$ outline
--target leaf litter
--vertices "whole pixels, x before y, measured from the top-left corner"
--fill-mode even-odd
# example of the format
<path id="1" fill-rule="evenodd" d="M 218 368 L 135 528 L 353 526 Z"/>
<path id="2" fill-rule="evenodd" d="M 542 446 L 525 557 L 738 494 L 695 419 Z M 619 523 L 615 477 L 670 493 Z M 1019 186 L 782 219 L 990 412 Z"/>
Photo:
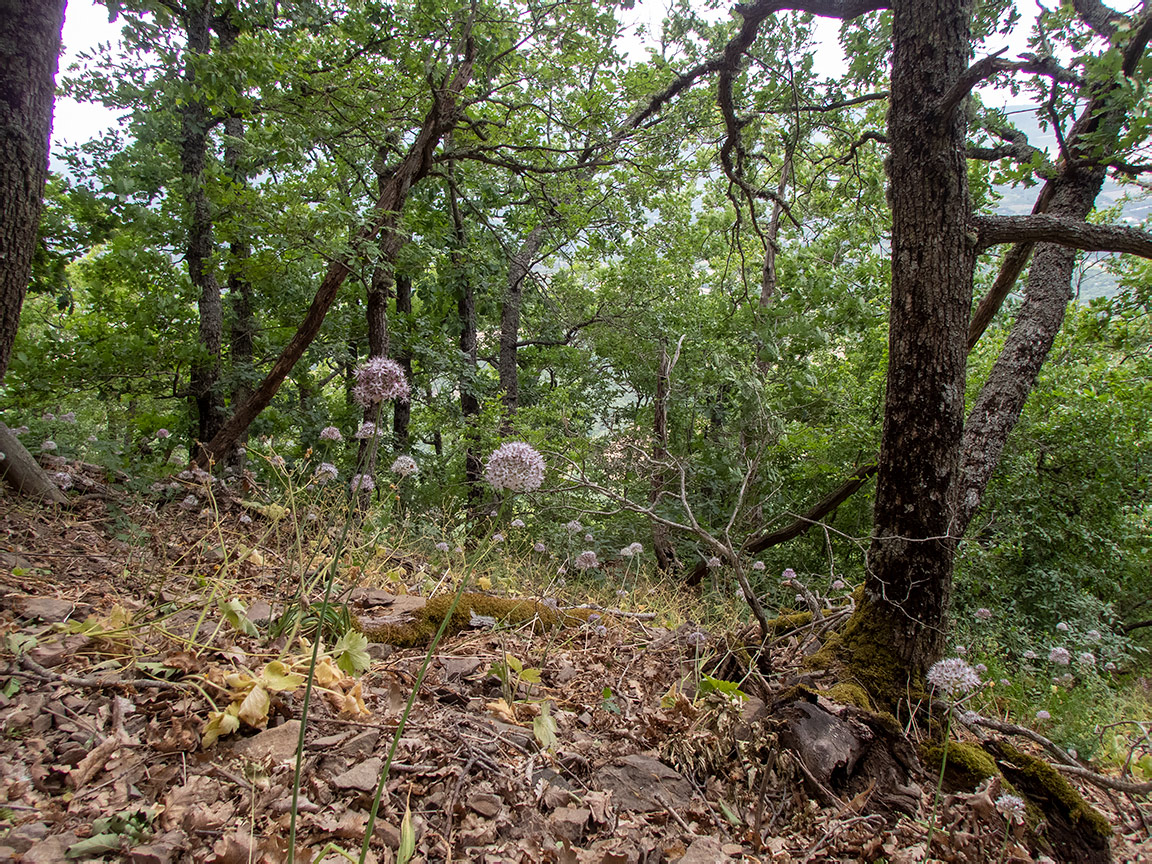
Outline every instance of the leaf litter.
<path id="1" fill-rule="evenodd" d="M 294 766 L 311 644 L 297 632 L 275 632 L 288 601 L 284 588 L 309 575 L 295 560 L 290 539 L 261 520 L 223 528 L 171 507 L 89 501 L 65 510 L 47 509 L 0 497 L 0 821 L 0 860 L 38 862 L 123 860 L 141 864 L 281 862 L 287 860 Z M 441 642 L 395 749 L 368 860 L 639 864 L 643 862 L 923 861 L 933 786 L 924 780 L 918 816 L 870 812 L 868 790 L 838 803 L 813 792 L 804 766 L 761 721 L 766 702 L 698 662 L 725 652 L 718 638 L 701 650 L 688 627 L 670 631 L 622 616 L 602 636 L 583 631 L 466 630 Z M 425 652 L 395 649 L 350 632 L 320 653 L 304 740 L 295 861 L 342 861 L 359 854 L 376 785 Z M 1043 860 L 1019 829 L 1009 835 L 991 803 L 998 791 L 995 780 L 974 792 L 943 796 L 931 858 L 953 862 Z M 365 617 L 419 607 L 420 562 L 394 555 L 339 571 L 357 612 Z M 1113 822 L 1113 859 L 1150 862 L 1147 827 L 1135 800 L 1078 785 L 1079 792 Z M 768 699 L 812 677 L 798 666 L 806 648 L 793 638 L 779 655 Z M 127 536 L 119 527 L 126 517 L 136 529 Z"/>

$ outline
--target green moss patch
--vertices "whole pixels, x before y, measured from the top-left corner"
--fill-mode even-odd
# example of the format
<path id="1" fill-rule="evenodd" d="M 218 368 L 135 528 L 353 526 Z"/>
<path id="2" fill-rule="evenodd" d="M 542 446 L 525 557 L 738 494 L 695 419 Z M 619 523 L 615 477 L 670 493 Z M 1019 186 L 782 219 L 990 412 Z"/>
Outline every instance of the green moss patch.
<path id="1" fill-rule="evenodd" d="M 948 743 L 944 779 L 945 789 L 949 791 L 972 791 L 985 779 L 1000 773 L 991 757 L 977 745 L 953 741 Z M 921 747 L 921 759 L 933 772 L 938 773 L 945 751 L 944 744 L 931 744 Z"/>

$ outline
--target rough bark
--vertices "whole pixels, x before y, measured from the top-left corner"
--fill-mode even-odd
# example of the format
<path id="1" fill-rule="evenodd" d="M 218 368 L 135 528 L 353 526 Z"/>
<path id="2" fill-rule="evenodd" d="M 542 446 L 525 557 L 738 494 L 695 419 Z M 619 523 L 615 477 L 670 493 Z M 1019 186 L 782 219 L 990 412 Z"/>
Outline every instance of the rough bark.
<path id="1" fill-rule="evenodd" d="M 0 383 L 6 373 L 19 324 L 20 314 L 31 273 L 46 177 L 54 101 L 54 90 L 66 0 L 0 0 Z"/>
<path id="2" fill-rule="evenodd" d="M 951 488 L 957 473 L 963 425 L 965 371 L 975 253 L 967 234 L 970 210 L 963 111 L 941 115 L 937 106 L 966 69 L 970 42 L 969 6 L 956 0 L 897 0 L 893 5 L 893 67 L 889 121 L 892 228 L 892 287 L 886 403 L 874 508 L 874 538 L 869 551 L 864 603 L 861 612 L 875 632 L 884 633 L 886 646 L 901 672 L 918 681 L 943 651 L 956 538 L 949 535 Z"/>
<path id="3" fill-rule="evenodd" d="M 373 237 L 381 230 L 395 229 L 394 221 L 413 184 L 426 176 L 431 169 L 433 155 L 442 137 L 457 122 L 459 111 L 457 99 L 471 78 L 475 48 L 470 36 L 466 41 L 465 55 L 448 82 L 435 93 L 433 104 L 426 115 L 420 130 L 374 206 L 367 224 L 357 232 L 353 247 Z M 238 407 L 214 438 L 202 447 L 196 461 L 203 466 L 212 458 L 218 458 L 232 446 L 260 412 L 270 403 L 282 382 L 318 333 L 324 318 L 350 271 L 350 262 L 342 258 L 331 263 L 302 322 L 265 378 L 246 401 Z"/>
<path id="4" fill-rule="evenodd" d="M 222 425 L 224 413 L 219 386 L 223 337 L 223 303 L 213 261 L 214 235 L 211 210 L 205 184 L 205 171 L 212 118 L 205 101 L 194 94 L 197 84 L 196 65 L 211 49 L 212 0 L 189 0 L 183 14 L 186 36 L 184 79 L 191 93 L 181 110 L 181 172 L 185 198 L 187 237 L 185 252 L 190 281 L 198 293 L 199 328 L 198 335 L 201 355 L 194 363 L 191 374 L 191 390 L 197 409 L 197 440 L 202 443 L 213 438 Z"/>
<path id="5" fill-rule="evenodd" d="M 460 329 L 458 345 L 465 368 L 458 382 L 465 447 L 465 477 L 467 510 L 474 515 L 482 497 L 482 465 L 477 437 L 478 430 L 474 420 L 480 413 L 480 401 L 475 391 L 478 359 L 477 349 L 478 343 L 474 287 L 463 258 L 467 237 L 454 187 L 449 183 L 448 197 L 453 224 L 454 242 L 451 258 L 457 286 L 457 309 Z"/>
<path id="6" fill-rule="evenodd" d="M 518 408 L 518 348 L 521 310 L 524 283 L 544 242 L 545 230 L 544 225 L 538 225 L 530 232 L 509 262 L 507 284 L 501 311 L 500 347 L 497 366 L 504 407 L 504 434 L 511 431 L 513 418 Z"/>
<path id="7" fill-rule="evenodd" d="M 393 440 L 395 449 L 399 452 L 405 452 L 409 449 L 410 437 L 411 402 L 396 400 L 393 409 Z M 412 287 L 410 274 L 398 273 L 395 278 L 396 308 L 397 317 L 406 322 L 411 321 L 412 307 Z M 401 366 L 408 381 L 413 382 L 412 351 L 408 344 L 412 335 L 408 333 L 404 348 L 396 353 L 396 360 Z"/>
<path id="8" fill-rule="evenodd" d="M 0 421 L 0 452 L 5 456 L 0 462 L 0 479 L 9 485 L 22 495 L 58 504 L 66 504 L 68 500 L 18 438 L 4 423 Z"/>
<path id="9" fill-rule="evenodd" d="M 668 459 L 668 438 L 667 407 L 672 361 L 668 354 L 666 346 L 661 344 L 654 401 L 653 446 L 652 458 L 655 464 L 652 475 L 649 503 L 655 508 L 668 481 L 667 470 L 661 466 Z M 653 519 L 652 524 L 653 550 L 656 556 L 659 570 L 665 573 L 671 573 L 679 569 L 680 565 L 668 527 Z"/>

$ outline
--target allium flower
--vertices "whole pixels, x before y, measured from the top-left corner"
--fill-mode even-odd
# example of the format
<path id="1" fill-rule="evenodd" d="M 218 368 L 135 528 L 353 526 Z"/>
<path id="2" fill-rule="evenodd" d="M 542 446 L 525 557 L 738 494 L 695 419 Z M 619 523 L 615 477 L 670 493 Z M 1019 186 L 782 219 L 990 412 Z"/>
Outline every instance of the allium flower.
<path id="1" fill-rule="evenodd" d="M 992 610 L 986 607 L 980 607 L 975 612 L 975 617 L 979 620 L 986 621 L 992 619 Z"/>
<path id="2" fill-rule="evenodd" d="M 21 435 L 25 434 L 29 432 L 29 427 L 23 425 L 11 430 L 15 435 Z"/>
<path id="3" fill-rule="evenodd" d="M 512 528 L 524 528 L 525 524 L 523 520 L 517 518 L 512 520 L 510 524 Z"/>
<path id="4" fill-rule="evenodd" d="M 161 428 L 156 431 L 156 437 L 161 440 L 169 438 L 171 434 L 169 430 L 165 428 Z"/>
<path id="5" fill-rule="evenodd" d="M 758 560 L 751 565 L 751 569 L 754 571 L 760 572 L 765 570 L 765 565 L 763 561 Z"/>
<path id="6" fill-rule="evenodd" d="M 372 357 L 357 368 L 356 373 L 357 382 L 353 389 L 353 397 L 362 407 L 369 408 L 383 401 L 395 399 L 402 402 L 408 402 L 410 395 L 410 388 L 401 366 L 394 360 L 382 357 Z"/>
<path id="7" fill-rule="evenodd" d="M 1057 646 L 1051 649 L 1048 658 L 1049 662 L 1065 666 L 1069 665 L 1071 658 L 1069 651 L 1062 647 Z"/>
<path id="8" fill-rule="evenodd" d="M 275 469 L 284 469 L 286 464 L 284 457 L 278 454 L 274 454 L 269 457 L 269 462 Z"/>
<path id="9" fill-rule="evenodd" d="M 342 432 L 335 426 L 328 426 L 323 428 L 319 434 L 319 439 L 322 440 L 339 442 L 343 440 Z"/>
<path id="10" fill-rule="evenodd" d="M 1096 642 L 1100 641 L 1101 637 L 1100 631 L 1095 629 L 1090 629 L 1085 635 L 1086 640 L 1092 642 Z"/>
<path id="11" fill-rule="evenodd" d="M 52 422 L 56 420 L 56 416 L 50 412 L 46 412 L 42 415 L 41 420 L 45 422 Z"/>
<path id="12" fill-rule="evenodd" d="M 633 542 L 628 548 L 632 551 L 633 555 L 641 555 L 643 552 L 643 547 L 642 543 L 638 542 Z"/>
<path id="13" fill-rule="evenodd" d="M 976 672 L 981 675 L 985 674 L 987 671 L 987 665 L 980 663 L 974 667 Z"/>
<path id="14" fill-rule="evenodd" d="M 1026 660 L 1036 660 L 1037 656 L 1036 652 L 1030 649 L 1024 651 L 1022 656 Z"/>
<path id="15" fill-rule="evenodd" d="M 623 558 L 631 558 L 633 555 L 633 550 L 629 545 L 628 547 L 624 547 L 619 550 L 619 556 Z"/>
<path id="16" fill-rule="evenodd" d="M 556 610 L 558 609 L 558 602 L 557 598 L 553 597 L 546 597 L 541 600 L 542 605 L 549 609 Z"/>
<path id="17" fill-rule="evenodd" d="M 567 530 L 571 533 L 577 533 L 583 529 L 581 523 L 575 520 L 571 520 L 566 526 Z"/>
<path id="18" fill-rule="evenodd" d="M 846 588 L 846 583 L 840 579 L 836 579 L 831 583 L 830 588 L 833 590 L 842 590 Z"/>
<path id="19" fill-rule="evenodd" d="M 546 550 L 545 544 L 541 542 L 536 542 L 533 547 L 533 550 L 538 553 L 544 553 Z"/>
<path id="20" fill-rule="evenodd" d="M 544 459 L 533 447 L 523 442 L 505 442 L 489 456 L 485 472 L 485 480 L 496 490 L 506 489 L 512 492 L 529 492 L 539 488 L 543 482 L 545 469 Z"/>
<path id="21" fill-rule="evenodd" d="M 1089 667 L 1094 667 L 1097 661 L 1095 656 L 1092 652 L 1086 651 L 1078 654 L 1077 659 L 1079 665 Z"/>
<path id="22" fill-rule="evenodd" d="M 706 565 L 709 569 L 713 569 L 721 567 L 721 559 L 717 556 L 712 556 L 707 560 Z"/>
<path id="23" fill-rule="evenodd" d="M 587 550 L 579 554 L 572 563 L 578 570 L 587 570 L 599 567 L 599 564 L 595 551 Z"/>
<path id="24" fill-rule="evenodd" d="M 586 619 L 589 624 L 595 624 L 601 620 L 601 615 L 595 612 L 591 612 Z"/>
<path id="25" fill-rule="evenodd" d="M 350 488 L 352 492 L 370 492 L 374 490 L 376 485 L 373 476 L 366 474 L 355 474 L 350 483 Z"/>
<path id="26" fill-rule="evenodd" d="M 495 518 L 499 515 L 499 511 L 495 509 L 493 509 L 488 514 L 490 518 Z"/>
<path id="27" fill-rule="evenodd" d="M 606 636 L 608 631 L 605 625 L 598 625 L 593 628 L 594 634 L 598 637 L 602 638 Z"/>
<path id="28" fill-rule="evenodd" d="M 1036 720 L 1043 722 L 1051 719 L 1050 713 L 1046 710 L 1040 709 L 1042 710 L 1037 711 L 1035 715 Z"/>
<path id="29" fill-rule="evenodd" d="M 628 596 L 628 590 L 621 588 L 616 591 L 616 596 L 620 598 L 624 598 Z"/>
<path id="30" fill-rule="evenodd" d="M 391 471 L 399 476 L 404 477 L 415 475 L 419 469 L 414 459 L 407 455 L 400 455 L 394 461 L 391 466 Z"/>
<path id="31" fill-rule="evenodd" d="M 58 449 L 56 442 L 49 440 L 44 440 L 41 445 L 41 450 L 50 452 Z"/>
<path id="32" fill-rule="evenodd" d="M 695 631 L 688 634 L 684 637 L 688 644 L 697 646 L 702 645 L 707 641 L 707 635 L 701 631 Z"/>
<path id="33" fill-rule="evenodd" d="M 796 572 L 791 568 L 787 568 L 783 571 L 781 579 L 785 581 L 792 580 L 796 578 Z"/>
<path id="34" fill-rule="evenodd" d="M 186 510 L 192 510 L 199 506 L 198 498 L 194 495 L 190 494 L 181 501 L 180 506 Z"/>
<path id="35" fill-rule="evenodd" d="M 453 550 L 454 554 L 459 555 L 464 555 L 465 551 L 463 547 L 458 545 Z"/>
<path id="36" fill-rule="evenodd" d="M 62 471 L 54 473 L 51 476 L 56 486 L 62 491 L 69 489 L 73 486 L 72 476 L 67 472 Z"/>
<path id="37" fill-rule="evenodd" d="M 374 438 L 377 433 L 377 428 L 375 423 L 368 421 L 364 421 L 360 426 L 354 435 L 354 438 L 360 440 L 366 440 Z"/>
<path id="38" fill-rule="evenodd" d="M 505 538 L 501 533 L 497 533 L 493 535 L 492 540 L 493 542 L 498 544 L 504 542 Z"/>
<path id="39" fill-rule="evenodd" d="M 210 474 L 202 469 L 198 466 L 194 466 L 191 471 L 192 478 L 197 482 L 202 483 L 210 482 L 212 478 Z M 280 456 L 280 466 L 283 466 L 283 460 Z M 276 456 L 272 458 L 275 460 Z"/>
<path id="40" fill-rule="evenodd" d="M 59 416 L 59 421 L 69 424 L 76 424 L 76 417 L 75 412 L 68 412 Z"/>
<path id="41" fill-rule="evenodd" d="M 252 520 L 250 516 L 246 513 L 241 514 L 239 520 L 241 524 L 251 524 Z"/>
<path id="42" fill-rule="evenodd" d="M 957 645 L 955 649 L 957 655 L 962 657 L 967 655 L 967 649 L 965 645 Z"/>
<path id="43" fill-rule="evenodd" d="M 1112 672 L 1116 670 L 1117 666 L 1115 662 L 1110 661 L 1105 664 L 1104 668 L 1107 671 Z"/>
<path id="44" fill-rule="evenodd" d="M 594 536 L 590 533 L 585 533 L 584 538 L 585 542 L 590 543 L 594 542 Z"/>
<path id="45" fill-rule="evenodd" d="M 1025 822 L 1026 812 L 1025 803 L 1020 797 L 1009 794 L 1003 794 L 996 800 L 995 805 L 999 813 L 1006 819 L 1009 824 L 1013 823 L 1022 824 Z"/>
<path id="46" fill-rule="evenodd" d="M 443 553 L 447 553 L 450 548 L 449 543 L 441 541 L 436 544 L 435 547 L 437 550 Z"/>
<path id="47" fill-rule="evenodd" d="M 323 462 L 314 470 L 314 478 L 317 485 L 323 486 L 337 479 L 339 475 L 337 467 L 331 463 Z"/>
<path id="48" fill-rule="evenodd" d="M 1070 628 L 1066 622 L 1059 622 L 1056 626 L 1056 630 L 1059 632 L 1069 632 Z"/>
<path id="49" fill-rule="evenodd" d="M 965 694 L 979 686 L 980 680 L 976 671 L 961 658 L 947 658 L 936 662 L 927 673 L 927 681 L 947 698 Z"/>

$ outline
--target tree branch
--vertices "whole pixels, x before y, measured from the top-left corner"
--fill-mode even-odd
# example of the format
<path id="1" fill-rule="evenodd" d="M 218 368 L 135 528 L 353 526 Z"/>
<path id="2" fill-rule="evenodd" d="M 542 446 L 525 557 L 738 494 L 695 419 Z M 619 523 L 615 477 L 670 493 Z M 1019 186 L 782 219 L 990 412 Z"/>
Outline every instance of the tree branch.
<path id="1" fill-rule="evenodd" d="M 941 119 L 946 120 L 975 86 L 985 79 L 999 72 L 1008 71 L 1019 71 L 1046 76 L 1055 80 L 1079 86 L 1083 84 L 1083 80 L 1070 71 L 1062 67 L 1051 57 L 1023 55 L 1023 60 L 1014 61 L 1005 59 L 998 56 L 1008 49 L 1006 47 L 996 54 L 985 57 L 973 64 L 960 76 L 941 100 L 938 110 Z"/>
<path id="2" fill-rule="evenodd" d="M 1098 34 L 1109 39 L 1114 36 L 1119 25 L 1125 22 L 1125 17 L 1099 0 L 1073 0 L 1073 6 L 1079 18 Z"/>
<path id="3" fill-rule="evenodd" d="M 974 216 L 971 223 L 977 234 L 976 245 L 979 251 L 1001 243 L 1052 243 L 1090 251 L 1115 252 L 1131 254 L 1152 259 L 1152 234 L 1136 229 L 1115 225 L 1100 225 L 1045 215 L 1023 216 Z"/>

